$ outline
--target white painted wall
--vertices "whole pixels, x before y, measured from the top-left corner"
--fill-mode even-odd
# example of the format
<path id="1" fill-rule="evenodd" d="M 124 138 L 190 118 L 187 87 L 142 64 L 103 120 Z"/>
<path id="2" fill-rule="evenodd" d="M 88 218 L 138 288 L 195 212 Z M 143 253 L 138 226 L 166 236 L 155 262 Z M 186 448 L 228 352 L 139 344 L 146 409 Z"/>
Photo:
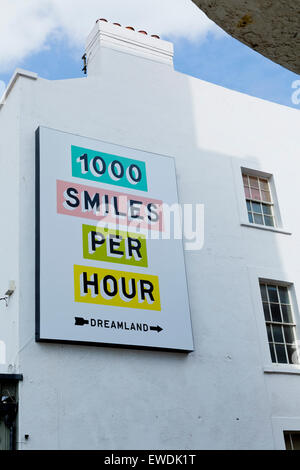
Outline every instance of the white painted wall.
<path id="1" fill-rule="evenodd" d="M 298 264 L 298 252 L 300 244 L 300 225 L 297 213 L 300 192 L 298 182 L 300 166 L 298 155 L 299 112 L 294 110 L 234 92 L 173 71 L 169 65 L 102 46 L 97 73 L 88 78 L 58 81 L 19 78 L 0 114 L 2 133 L 8 136 L 1 147 L 1 165 L 6 165 L 7 178 L 1 177 L 1 202 L 18 178 L 18 202 L 14 202 L 16 210 L 5 225 L 10 227 L 18 220 L 18 251 L 4 253 L 2 241 L 12 240 L 16 232 L 1 230 L 1 259 L 1 287 L 13 275 L 18 279 L 19 302 L 18 306 L 19 340 L 17 345 L 15 329 L 9 347 L 16 350 L 18 371 L 24 374 L 24 381 L 20 384 L 19 449 L 196 449 L 270 449 L 280 446 L 280 420 L 274 418 L 297 419 L 300 415 L 300 377 L 298 368 L 285 367 L 291 374 L 274 374 L 268 351 L 263 314 L 258 286 L 258 276 L 293 282 L 296 296 L 300 299 L 300 276 Z M 188 355 L 170 353 L 34 343 L 35 309 L 34 175 L 35 150 L 34 131 L 40 125 L 175 157 L 181 203 L 205 203 L 205 246 L 200 252 L 186 252 L 186 262 L 196 352 Z M 283 224 L 282 231 L 290 231 L 292 235 L 242 226 L 247 219 L 240 170 L 241 166 L 273 173 Z M 20 144 L 17 177 L 3 155 L 15 141 L 12 135 L 16 120 L 19 124 L 16 134 Z M 9 263 L 16 267 L 12 272 L 6 271 Z M 277 439 L 273 437 L 274 422 L 277 427 Z M 30 434 L 29 440 L 24 442 L 24 434 Z M 0 305 L 0 317 L 6 310 Z M 3 124 L 4 113 L 10 113 Z"/>
<path id="2" fill-rule="evenodd" d="M 10 280 L 14 280 L 19 288 L 10 299 L 7 308 L 5 300 L 0 301 L 0 373 L 15 373 L 18 369 L 18 320 L 20 287 L 19 276 L 19 181 L 20 177 L 19 170 L 20 115 L 20 93 L 19 84 L 15 86 L 14 93 L 9 96 L 6 103 L 2 108 L 0 114 L 0 212 L 1 216 L 0 225 L 0 295 L 2 299 L 8 289 Z"/>

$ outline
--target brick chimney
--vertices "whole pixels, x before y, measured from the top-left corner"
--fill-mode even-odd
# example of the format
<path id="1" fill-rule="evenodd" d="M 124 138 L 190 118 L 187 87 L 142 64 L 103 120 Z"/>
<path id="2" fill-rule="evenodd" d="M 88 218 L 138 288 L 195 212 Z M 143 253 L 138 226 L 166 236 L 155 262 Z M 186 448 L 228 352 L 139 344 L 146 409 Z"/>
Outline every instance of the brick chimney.
<path id="1" fill-rule="evenodd" d="M 127 54 L 141 58 L 150 60 L 164 64 L 173 68 L 173 43 L 160 39 L 158 35 L 149 33 L 143 30 L 136 30 L 130 26 L 122 26 L 117 23 L 110 23 L 105 19 L 99 19 L 87 39 L 86 46 L 86 60 L 88 76 L 100 75 L 101 59 L 104 53 L 117 51 L 119 53 Z"/>

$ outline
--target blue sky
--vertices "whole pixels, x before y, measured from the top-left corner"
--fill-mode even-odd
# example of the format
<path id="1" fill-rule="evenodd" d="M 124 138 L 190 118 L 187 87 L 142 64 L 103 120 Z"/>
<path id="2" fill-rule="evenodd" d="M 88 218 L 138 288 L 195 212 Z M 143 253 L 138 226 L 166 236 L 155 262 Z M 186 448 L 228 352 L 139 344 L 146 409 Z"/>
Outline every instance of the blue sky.
<path id="1" fill-rule="evenodd" d="M 264 99 L 288 106 L 300 109 L 300 105 L 293 104 L 291 98 L 293 91 L 291 84 L 296 80 L 299 80 L 299 76 L 267 59 L 261 55 L 234 39 L 227 35 L 218 39 L 214 37 L 209 33 L 205 41 L 200 44 L 194 44 L 182 39 L 175 42 L 175 66 L 177 70 L 216 84 Z"/>
<path id="2" fill-rule="evenodd" d="M 189 16 L 186 20 L 191 21 L 191 29 L 197 30 L 197 20 L 205 32 L 199 35 L 195 34 L 190 36 L 186 31 L 178 29 L 178 22 L 175 16 L 166 33 L 161 35 L 165 39 L 174 41 L 175 51 L 174 61 L 176 70 L 219 85 L 261 98 L 299 109 L 300 104 L 293 104 L 291 97 L 293 92 L 292 83 L 300 77 L 267 59 L 226 34 L 218 34 L 206 22 L 199 10 L 191 3 Z M 40 41 L 38 48 L 31 45 L 26 53 L 20 52 L 15 57 L 11 64 L 1 68 L 1 53 L 0 57 L 0 79 L 7 84 L 15 67 L 19 67 L 36 72 L 44 78 L 55 79 L 73 78 L 82 76 L 81 67 L 81 57 L 84 51 L 84 43 L 83 36 L 74 43 L 65 34 L 55 34 L 51 33 L 51 28 L 47 26 L 50 34 L 46 35 L 47 27 L 43 37 Z M 178 5 L 178 15 L 183 14 L 179 10 L 186 1 L 174 0 Z M 153 16 L 152 21 L 153 25 L 152 32 L 158 32 L 154 28 L 157 17 Z M 138 20 L 140 24 L 143 20 L 142 11 Z M 172 28 L 176 28 L 176 34 L 173 34 Z M 33 12 L 28 11 L 28 15 L 33 16 Z M 20 44 L 25 39 L 20 36 Z M 36 0 L 30 0 L 33 4 Z M 55 0 L 50 0 L 55 4 Z"/>

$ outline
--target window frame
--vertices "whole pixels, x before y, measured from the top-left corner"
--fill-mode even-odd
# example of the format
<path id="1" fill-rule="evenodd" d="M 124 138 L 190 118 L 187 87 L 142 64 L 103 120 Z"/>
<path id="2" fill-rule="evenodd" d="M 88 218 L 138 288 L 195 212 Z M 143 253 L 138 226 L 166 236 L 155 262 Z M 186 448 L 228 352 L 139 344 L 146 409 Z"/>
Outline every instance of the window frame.
<path id="1" fill-rule="evenodd" d="M 295 450 L 300 450 L 300 449 L 294 449 L 293 446 L 293 441 L 291 435 L 296 435 L 300 436 L 300 430 L 298 431 L 292 430 L 284 430 L 283 432 L 285 443 L 286 450 L 290 450 L 294 451 Z M 291 449 L 287 449 L 286 442 L 286 437 L 289 436 L 290 443 Z"/>
<path id="2" fill-rule="evenodd" d="M 281 269 L 252 266 L 247 266 L 248 277 L 250 290 L 251 301 L 251 308 L 255 319 L 258 334 L 257 336 L 259 361 L 265 374 L 285 374 L 300 375 L 300 365 L 294 364 L 277 364 L 272 362 L 271 358 L 263 307 L 261 298 L 260 285 L 260 281 L 270 283 L 274 282 L 280 284 L 290 286 L 290 296 L 293 307 L 294 317 L 296 324 L 296 335 L 300 340 L 300 318 L 298 302 L 298 298 L 300 298 L 300 293 L 299 286 L 293 281 L 293 277 L 288 276 L 287 272 Z"/>
<path id="3" fill-rule="evenodd" d="M 261 296 L 261 301 L 268 340 L 268 343 L 270 351 L 270 355 L 272 364 L 281 366 L 287 365 L 296 366 L 300 365 L 299 343 L 297 331 L 297 325 L 294 310 L 292 291 L 292 284 L 288 284 L 283 282 L 273 281 L 267 281 L 259 279 L 259 284 Z M 280 362 L 278 361 L 276 345 L 284 345 L 285 356 L 288 362 Z M 296 350 L 298 358 L 298 362 L 289 362 L 290 360 L 288 350 L 288 346 L 293 346 Z M 279 306 L 279 312 L 282 321 L 274 321 L 272 317 L 272 311 L 271 307 L 273 304 Z M 289 306 L 290 310 L 291 322 L 285 322 L 284 320 L 282 308 L 283 305 Z M 268 286 L 276 287 L 276 294 L 279 302 L 272 302 L 270 299 Z M 282 334 L 283 342 L 275 340 L 274 335 L 273 327 L 280 326 Z M 288 295 L 288 303 L 281 301 L 279 290 L 280 287 L 286 288 Z M 294 341 L 291 343 L 287 341 L 285 336 L 284 327 L 287 327 L 291 328 Z M 264 307 L 267 303 L 270 316 L 269 320 L 266 319 Z M 267 300 L 263 299 L 261 286 L 265 286 L 265 290 L 267 295 Z M 268 330 L 269 325 L 272 337 L 272 341 L 270 341 Z M 273 347 L 273 354 L 276 360 L 274 361 L 272 357 L 271 343 Z"/>
<path id="4" fill-rule="evenodd" d="M 233 174 L 234 186 L 236 197 L 239 221 L 240 226 L 245 228 L 257 229 L 269 232 L 278 233 L 286 235 L 292 235 L 291 231 L 286 229 L 279 207 L 276 189 L 276 182 L 273 175 L 272 168 L 270 167 L 268 172 L 254 169 L 254 166 L 250 167 L 249 164 L 249 160 L 238 160 L 232 156 L 231 161 L 231 165 Z M 245 195 L 242 174 L 244 172 L 251 176 L 259 176 L 268 179 L 272 195 L 274 206 L 274 214 L 276 221 L 276 227 L 272 227 L 251 223 L 250 223 L 248 219 L 247 206 L 245 200 Z"/>
<path id="5" fill-rule="evenodd" d="M 265 177 L 265 176 L 249 174 L 248 172 L 242 170 L 242 176 L 244 191 L 246 205 L 247 209 L 248 219 L 249 223 L 254 224 L 261 225 L 267 227 L 277 228 L 277 222 L 274 207 L 275 206 L 270 183 L 270 177 Z M 266 181 L 268 190 L 264 192 L 269 193 L 270 201 L 267 201 L 263 199 L 262 191 L 264 191 L 262 188 L 262 181 Z M 259 191 L 260 198 L 258 199 L 252 196 L 252 191 Z M 256 178 L 258 186 L 256 187 L 251 184 L 251 178 Z M 260 206 L 261 212 L 255 211 L 253 207 L 255 203 Z M 255 216 L 262 217 L 263 223 L 255 222 Z M 264 206 L 270 207 L 270 214 L 266 214 L 264 211 Z M 273 225 L 268 224 L 266 223 L 267 217 L 272 219 Z M 250 189 L 249 190 L 249 197 L 246 193 L 246 188 Z M 245 185 L 244 178 L 247 178 L 247 185 Z M 248 203 L 251 206 L 249 211 Z M 249 219 L 251 214 L 252 221 Z"/>
<path id="6" fill-rule="evenodd" d="M 300 419 L 297 415 L 297 417 L 272 417 L 272 427 L 274 439 L 275 449 L 278 450 L 286 450 L 285 440 L 284 435 L 285 432 L 296 433 L 300 431 Z"/>

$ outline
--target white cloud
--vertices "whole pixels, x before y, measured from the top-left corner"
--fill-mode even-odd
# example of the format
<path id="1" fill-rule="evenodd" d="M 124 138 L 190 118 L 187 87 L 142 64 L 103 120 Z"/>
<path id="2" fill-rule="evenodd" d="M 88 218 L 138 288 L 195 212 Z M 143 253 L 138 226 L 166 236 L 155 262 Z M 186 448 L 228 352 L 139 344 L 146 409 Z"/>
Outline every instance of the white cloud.
<path id="1" fill-rule="evenodd" d="M 0 71 L 7 71 L 19 64 L 29 55 L 46 47 L 52 36 L 57 36 L 62 40 L 67 40 L 71 47 L 83 46 L 85 39 L 92 28 L 97 18 L 104 17 L 110 21 L 145 29 L 152 33 L 175 37 L 181 36 L 192 40 L 204 38 L 209 31 L 219 35 L 219 28 L 213 23 L 189 0 L 25 0 L 0 0 Z"/>

